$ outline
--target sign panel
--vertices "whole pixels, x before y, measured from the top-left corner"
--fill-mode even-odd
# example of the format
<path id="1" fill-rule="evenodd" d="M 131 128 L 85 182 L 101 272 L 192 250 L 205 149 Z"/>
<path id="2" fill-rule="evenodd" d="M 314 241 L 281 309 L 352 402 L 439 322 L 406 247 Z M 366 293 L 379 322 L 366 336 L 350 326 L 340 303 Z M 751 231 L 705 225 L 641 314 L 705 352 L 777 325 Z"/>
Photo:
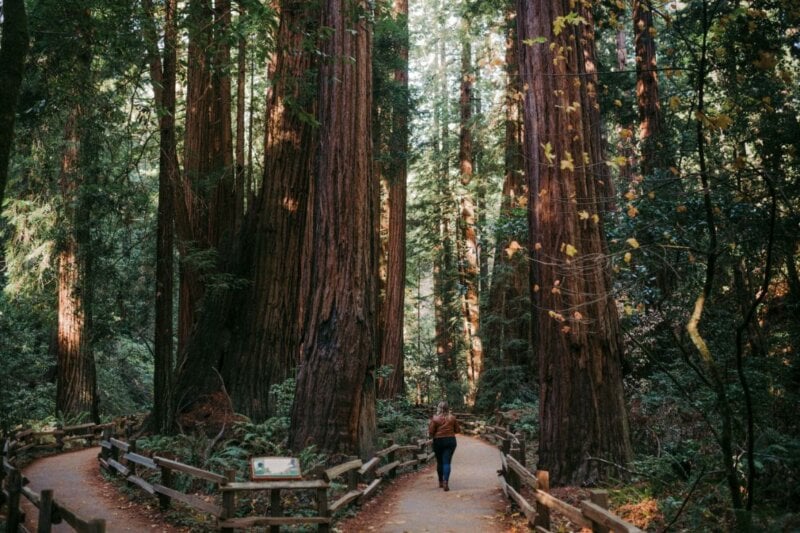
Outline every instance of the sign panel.
<path id="1" fill-rule="evenodd" d="M 254 457 L 250 459 L 251 473 L 251 479 L 255 481 L 288 480 L 301 479 L 301 474 L 299 462 L 297 458 L 289 457 Z"/>

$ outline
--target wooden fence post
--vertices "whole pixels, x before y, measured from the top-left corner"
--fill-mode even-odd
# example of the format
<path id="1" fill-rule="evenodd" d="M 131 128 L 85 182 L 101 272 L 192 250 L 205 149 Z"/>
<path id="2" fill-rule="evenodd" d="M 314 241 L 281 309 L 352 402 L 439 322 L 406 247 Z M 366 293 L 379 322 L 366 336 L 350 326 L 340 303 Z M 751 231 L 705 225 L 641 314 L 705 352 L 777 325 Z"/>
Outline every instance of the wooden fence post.
<path id="1" fill-rule="evenodd" d="M 8 504 L 7 531 L 15 533 L 19 530 L 19 526 L 24 522 L 24 514 L 21 513 L 19 505 L 22 487 L 22 477 L 20 471 L 14 468 L 9 473 L 7 482 L 9 497 Z"/>
<path id="2" fill-rule="evenodd" d="M 536 507 L 536 515 L 535 526 L 540 526 L 545 529 L 550 529 L 550 511 L 548 507 L 537 500 Z M 537 480 L 538 490 L 549 494 L 549 471 L 538 470 L 537 473 Z"/>
<path id="3" fill-rule="evenodd" d="M 521 488 L 521 479 L 519 474 L 514 470 L 509 468 L 509 483 L 515 491 L 520 492 Z M 520 449 L 517 447 L 512 447 L 510 453 L 511 457 L 512 457 L 524 465 L 524 460 L 521 459 Z"/>
<path id="4" fill-rule="evenodd" d="M 165 487 L 172 488 L 172 471 L 170 468 L 163 465 L 159 465 L 160 470 L 161 474 L 161 484 Z M 166 510 L 170 507 L 171 501 L 170 496 L 164 494 L 158 493 L 157 496 L 158 496 L 159 504 L 161 511 Z"/>
<path id="5" fill-rule="evenodd" d="M 590 490 L 590 501 L 595 504 L 605 509 L 608 509 L 609 503 L 609 496 L 607 490 L 598 489 Z M 592 521 L 592 529 L 593 533 L 608 533 L 611 531 L 608 527 Z"/>
<path id="6" fill-rule="evenodd" d="M 231 519 L 235 517 L 236 509 L 236 491 L 223 491 L 223 519 Z M 235 481 L 236 475 L 236 471 L 232 469 L 227 469 L 225 472 L 225 476 L 227 481 L 231 482 Z M 221 528 L 221 533 L 233 533 L 234 529 L 232 528 Z"/>
<path id="7" fill-rule="evenodd" d="M 524 437 L 524 433 L 521 431 L 517 431 L 516 434 L 519 444 L 518 443 L 519 449 L 519 457 L 517 457 L 518 461 L 524 466 L 526 466 L 526 445 Z"/>
<path id="8" fill-rule="evenodd" d="M 329 518 L 330 514 L 328 510 L 328 488 L 318 488 L 316 491 L 317 498 L 318 514 L 321 517 Z M 330 530 L 330 523 L 322 523 L 318 525 L 318 533 L 328 533 Z"/>
<path id="9" fill-rule="evenodd" d="M 40 492 L 40 497 L 38 519 L 37 533 L 50 533 L 52 528 L 53 494 L 53 490 L 45 489 Z"/>
<path id="10" fill-rule="evenodd" d="M 103 428 L 100 439 L 106 443 L 110 442 L 111 428 Z M 106 447 L 101 446 L 100 453 L 100 458 L 104 460 L 108 460 L 110 451 Z"/>
<path id="11" fill-rule="evenodd" d="M 270 489 L 270 505 L 269 509 L 271 517 L 279 517 L 283 516 L 281 504 L 281 493 L 280 489 Z M 280 525 L 271 525 L 270 528 L 270 533 L 279 533 L 280 529 Z"/>
<path id="12" fill-rule="evenodd" d="M 63 429 L 64 425 L 60 422 L 56 424 L 54 434 L 56 442 L 56 448 L 59 453 L 63 452 L 64 446 L 64 441 L 65 433 Z"/>
<path id="13" fill-rule="evenodd" d="M 391 463 L 395 461 L 395 455 L 396 455 L 395 451 L 390 451 L 387 457 L 388 464 L 389 463 Z M 397 468 L 391 470 L 388 474 L 389 474 L 389 478 L 392 479 L 396 477 L 396 472 Z M 388 442 L 388 446 L 390 447 L 394 445 L 394 440 L 389 438 Z"/>

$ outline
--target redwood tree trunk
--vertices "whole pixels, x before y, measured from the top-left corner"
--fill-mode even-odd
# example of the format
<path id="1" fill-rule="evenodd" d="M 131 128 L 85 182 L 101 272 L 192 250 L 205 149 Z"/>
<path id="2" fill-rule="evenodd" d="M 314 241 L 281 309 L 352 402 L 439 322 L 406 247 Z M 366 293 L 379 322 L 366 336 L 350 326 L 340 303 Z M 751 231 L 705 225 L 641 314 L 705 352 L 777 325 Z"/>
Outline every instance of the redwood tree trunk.
<path id="1" fill-rule="evenodd" d="M 438 137 L 435 141 L 435 160 L 440 162 L 438 181 L 438 212 L 439 216 L 437 232 L 439 243 L 435 252 L 433 270 L 435 335 L 438 381 L 446 399 L 453 405 L 461 404 L 463 397 L 456 358 L 455 335 L 453 326 L 459 315 L 456 293 L 453 236 L 452 222 L 447 207 L 451 202 L 452 188 L 449 177 L 450 168 L 448 159 L 449 149 L 449 129 L 447 123 L 446 47 L 444 38 L 439 40 L 439 52 L 436 59 L 440 87 L 439 98 L 441 102 L 437 107 L 434 114 L 434 130 Z M 440 25 L 440 33 L 444 31 L 444 27 Z"/>
<path id="2" fill-rule="evenodd" d="M 529 313 L 529 273 L 524 234 L 509 233 L 498 235 L 488 302 L 484 315 L 492 318 L 487 321 L 483 336 L 486 341 L 486 372 L 503 370 L 509 366 L 508 372 L 524 372 L 526 381 L 533 381 L 537 374 L 535 361 L 530 357 L 531 343 L 531 319 L 526 317 Z M 505 60 L 507 80 L 505 100 L 505 153 L 504 158 L 505 176 L 503 184 L 500 216 L 503 221 L 513 220 L 527 204 L 528 198 L 522 155 L 523 128 L 520 102 L 522 87 L 520 83 L 515 19 L 510 8 L 507 17 L 506 56 Z M 496 399 L 483 395 L 484 389 L 482 385 L 480 389 L 482 407 L 493 407 Z"/>
<path id="3" fill-rule="evenodd" d="M 565 27 L 559 35 L 554 34 L 553 21 L 572 12 L 568 1 L 517 1 L 518 43 L 544 35 L 548 42 L 531 46 L 520 44 L 520 80 L 531 89 L 524 92 L 525 137 L 524 150 L 529 186 L 529 217 L 533 308 L 538 326 L 536 347 L 540 365 L 540 469 L 548 470 L 553 483 L 566 484 L 592 481 L 605 475 L 602 464 L 586 458 L 595 457 L 625 465 L 631 454 L 621 375 L 622 346 L 615 302 L 611 296 L 602 219 L 604 185 L 592 169 L 605 166 L 596 128 L 587 121 L 586 109 L 596 109 L 593 26 L 590 11 L 582 4 L 576 9 L 586 22 Z"/>
<path id="4" fill-rule="evenodd" d="M 464 341 L 467 348 L 467 404 L 473 406 L 483 365 L 483 350 L 480 337 L 479 294 L 480 264 L 479 265 L 475 201 L 471 189 L 473 174 L 472 96 L 474 75 L 472 65 L 469 25 L 465 21 L 461 59 L 460 122 L 459 163 L 460 182 L 463 187 L 460 218 L 461 242 L 463 253 L 461 272 L 462 283 L 466 290 L 463 304 L 464 326 Z"/>
<path id="5" fill-rule="evenodd" d="M 0 44 L 0 206 L 3 205 L 4 196 L 7 179 L 10 154 L 13 142 L 13 136 L 18 97 L 23 76 L 25 60 L 29 43 L 26 14 L 24 0 L 4 0 L 3 8 L 2 40 Z"/>
<path id="6" fill-rule="evenodd" d="M 639 133 L 639 138 L 641 145 L 641 158 L 640 163 L 642 174 L 648 178 L 653 170 L 660 167 L 660 155 L 665 148 L 658 146 L 662 128 L 662 114 L 660 109 L 656 54 L 653 19 L 653 14 L 648 0 L 633 0 L 633 15 L 635 42 L 636 70 L 637 75 L 636 92 L 640 118 Z"/>
<path id="7" fill-rule="evenodd" d="M 226 36 L 230 22 L 230 0 L 216 0 L 213 7 L 210 0 L 190 0 L 188 7 L 189 43 L 189 65 L 187 75 L 186 131 L 184 146 L 184 177 L 176 193 L 177 210 L 176 227 L 182 259 L 180 285 L 179 326 L 178 336 L 180 360 L 182 365 L 189 356 L 186 349 L 205 291 L 204 276 L 214 272 L 218 262 L 206 254 L 217 251 L 226 238 L 230 238 L 234 230 L 235 212 L 231 117 L 231 89 L 228 68 L 230 57 Z"/>
<path id="8" fill-rule="evenodd" d="M 392 373 L 380 382 L 379 393 L 380 398 L 392 398 L 404 392 L 404 308 L 406 261 L 406 206 L 408 146 L 408 119 L 409 109 L 408 84 L 408 0 L 394 0 L 394 16 L 397 23 L 401 25 L 404 39 L 398 53 L 404 65 L 394 72 L 394 78 L 402 98 L 394 103 L 392 111 L 392 124 L 390 162 L 387 178 L 388 184 L 388 208 L 389 212 L 388 229 L 386 292 L 382 314 L 384 318 L 381 334 L 381 366 L 388 365 L 392 367 Z"/>
<path id="9" fill-rule="evenodd" d="M 252 240 L 252 257 L 247 252 L 243 258 L 254 286 L 247 288 L 241 314 L 233 320 L 241 322 L 241 330 L 233 335 L 234 349 L 225 359 L 222 372 L 236 410 L 261 420 L 274 412 L 269 393 L 271 387 L 294 375 L 299 358 L 301 306 L 304 300 L 301 274 L 307 259 L 306 233 L 317 130 L 307 117 L 314 116 L 316 109 L 313 84 L 313 54 L 307 41 L 318 23 L 318 9 L 310 5 L 299 10 L 294 0 L 283 0 L 277 40 L 278 50 L 273 72 L 267 119 L 265 169 L 261 191 L 241 238 Z"/>
<path id="10" fill-rule="evenodd" d="M 59 252 L 58 263 L 57 385 L 56 398 L 56 412 L 63 416 L 73 416 L 87 412 L 94 421 L 99 421 L 95 363 L 90 344 L 92 289 L 90 274 L 91 256 L 89 248 L 89 208 L 82 192 L 84 177 L 79 165 L 80 149 L 80 121 L 83 113 L 80 104 L 76 103 L 67 120 L 64 137 L 65 145 L 61 163 L 60 184 L 64 209 L 63 227 L 67 228 L 67 234 Z M 88 63 L 84 66 L 88 73 Z"/>
<path id="11" fill-rule="evenodd" d="M 147 0 L 144 4 L 151 21 L 150 28 L 150 69 L 156 104 L 159 109 L 160 146 L 159 161 L 159 189 L 157 223 L 155 307 L 154 382 L 153 425 L 157 431 L 164 433 L 171 431 L 174 421 L 174 415 L 172 399 L 174 360 L 173 332 L 174 248 L 174 187 L 178 178 L 177 146 L 175 128 L 177 48 L 177 0 L 169 0 L 165 5 L 163 62 L 157 49 L 157 26 L 151 0 Z"/>
<path id="12" fill-rule="evenodd" d="M 290 435 L 291 448 L 298 450 L 312 443 L 324 450 L 368 454 L 371 450 L 375 426 L 375 389 L 377 293 L 376 288 L 378 238 L 376 233 L 377 189 L 371 182 L 371 37 L 368 21 L 361 15 L 367 4 L 335 0 L 324 0 L 322 4 L 321 26 L 331 29 L 332 35 L 321 43 L 322 56 L 333 58 L 354 58 L 353 62 L 337 61 L 324 62 L 319 67 L 318 108 L 317 118 L 320 140 L 316 147 L 314 175 L 313 225 L 310 243 L 309 300 L 305 314 L 301 364 L 299 368 Z"/>

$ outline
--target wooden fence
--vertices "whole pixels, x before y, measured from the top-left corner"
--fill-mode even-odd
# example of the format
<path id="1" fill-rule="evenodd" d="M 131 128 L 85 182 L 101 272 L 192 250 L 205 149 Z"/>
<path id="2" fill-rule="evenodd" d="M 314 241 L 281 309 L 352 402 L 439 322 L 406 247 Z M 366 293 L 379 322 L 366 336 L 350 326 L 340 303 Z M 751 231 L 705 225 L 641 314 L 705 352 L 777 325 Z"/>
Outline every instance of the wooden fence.
<path id="1" fill-rule="evenodd" d="M 32 531 L 25 525 L 26 517 L 20 506 L 22 498 L 26 498 L 38 511 L 38 533 L 50 533 L 52 525 L 65 522 L 80 533 L 101 533 L 105 531 L 105 520 L 101 519 L 82 517 L 60 500 L 53 490 L 45 489 L 37 493 L 27 487 L 28 481 L 16 465 L 20 453 L 34 451 L 54 451 L 58 453 L 64 451 L 66 445 L 82 442 L 91 445 L 100 439 L 101 432 L 110 425 L 82 424 L 58 428 L 50 431 L 42 431 L 26 430 L 18 432 L 3 444 L 2 455 L 2 467 L 0 473 L 0 506 L 7 504 L 6 531 L 11 533 Z"/>
<path id="2" fill-rule="evenodd" d="M 529 471 L 525 465 L 526 443 L 521 433 L 512 433 L 506 427 L 481 424 L 480 428 L 473 426 L 482 437 L 497 445 L 501 451 L 501 483 L 505 495 L 517 505 L 525 515 L 531 528 L 540 533 L 549 533 L 551 525 L 551 511 L 559 513 L 575 525 L 599 533 L 611 532 L 620 533 L 644 533 L 640 529 L 608 511 L 608 493 L 604 490 L 590 490 L 590 500 L 580 501 L 580 506 L 576 507 L 553 496 L 549 491 L 549 475 L 547 471 Z M 532 502 L 525 498 L 522 492 L 530 494 Z"/>
<path id="3" fill-rule="evenodd" d="M 157 498 L 163 510 L 168 508 L 174 499 L 197 511 L 214 517 L 220 530 L 229 533 L 236 529 L 269 526 L 271 532 L 277 532 L 282 525 L 315 524 L 319 531 L 329 531 L 333 513 L 353 503 L 362 503 L 372 496 L 383 481 L 395 477 L 397 470 L 409 467 L 416 467 L 434 457 L 429 450 L 431 440 L 418 440 L 416 444 L 400 445 L 390 442 L 388 447 L 375 453 L 374 457 L 365 462 L 354 459 L 327 469 L 316 479 L 277 481 L 237 482 L 234 469 L 219 474 L 155 455 L 150 457 L 138 453 L 134 444 L 108 436 L 100 442 L 101 450 L 99 461 L 102 468 L 125 479 L 130 484 Z M 269 492 L 269 516 L 238 516 L 237 499 L 241 493 Z M 302 509 L 303 515 L 287 516 L 282 506 L 281 496 L 284 491 L 312 492 L 315 505 L 314 509 Z M 182 492 L 175 488 L 175 474 L 181 474 L 204 480 L 212 484 L 211 489 L 206 498 Z M 332 481 L 345 477 L 346 492 L 340 495 L 333 492 Z"/>

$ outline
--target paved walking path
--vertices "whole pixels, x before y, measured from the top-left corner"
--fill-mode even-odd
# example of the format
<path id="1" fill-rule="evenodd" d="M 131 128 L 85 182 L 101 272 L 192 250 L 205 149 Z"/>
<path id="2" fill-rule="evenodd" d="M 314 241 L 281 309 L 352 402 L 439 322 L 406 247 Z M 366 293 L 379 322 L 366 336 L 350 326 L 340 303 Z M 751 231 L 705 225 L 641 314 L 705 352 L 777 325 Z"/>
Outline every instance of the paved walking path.
<path id="1" fill-rule="evenodd" d="M 453 458 L 449 492 L 444 492 L 438 485 L 435 464 L 422 471 L 401 488 L 389 501 L 389 513 L 382 524 L 376 524 L 374 530 L 388 533 L 421 532 L 471 532 L 492 533 L 506 531 L 502 521 L 506 504 L 502 492 L 497 474 L 500 467 L 500 453 L 497 448 L 475 438 L 459 435 L 457 448 Z"/>
<path id="2" fill-rule="evenodd" d="M 147 515 L 148 511 L 132 503 L 113 486 L 106 482 L 99 473 L 97 457 L 100 448 L 95 447 L 48 457 L 37 460 L 24 469 L 23 473 L 30 481 L 29 487 L 37 492 L 44 489 L 54 489 L 54 498 L 62 502 L 83 518 L 101 518 L 106 520 L 106 531 L 110 533 L 119 532 L 172 532 L 177 530 L 167 525 L 153 522 Z M 37 510 L 24 497 L 27 527 L 35 531 L 37 520 Z M 64 522 L 53 527 L 54 532 L 74 532 L 71 527 Z"/>

